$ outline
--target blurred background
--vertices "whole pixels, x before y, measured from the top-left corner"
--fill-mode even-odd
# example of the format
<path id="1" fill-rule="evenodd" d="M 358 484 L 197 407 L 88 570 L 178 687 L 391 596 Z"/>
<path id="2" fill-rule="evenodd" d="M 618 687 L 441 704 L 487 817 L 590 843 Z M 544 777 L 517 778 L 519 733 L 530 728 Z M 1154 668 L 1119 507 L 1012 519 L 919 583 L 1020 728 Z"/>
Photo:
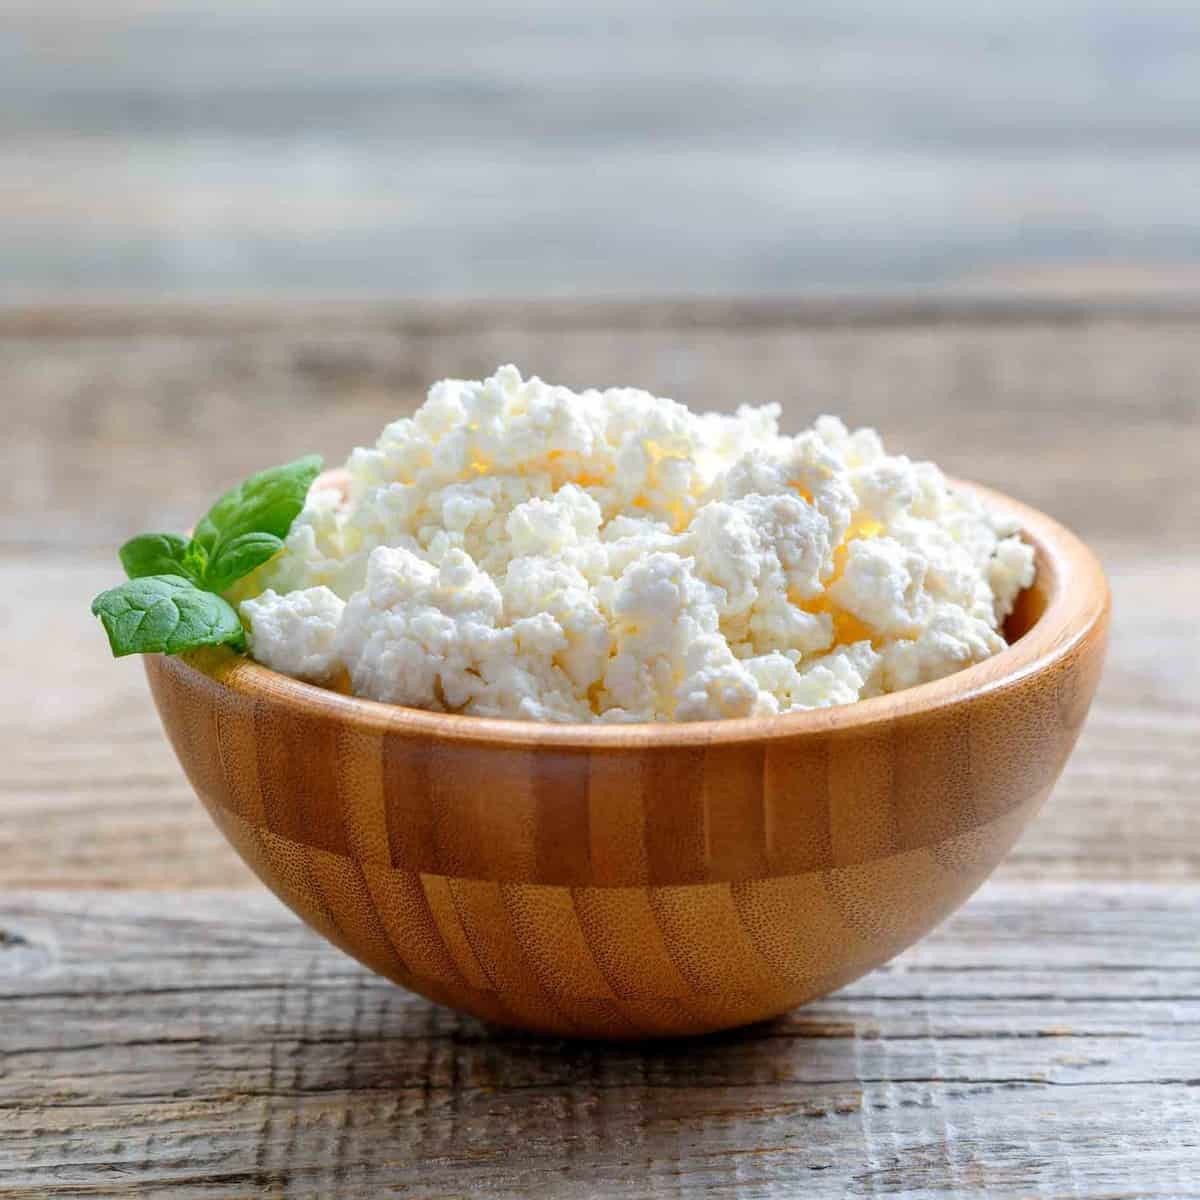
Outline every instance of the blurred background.
<path id="1" fill-rule="evenodd" d="M 1200 7 L 1192 0 L 1013 0 L 992 6 L 933 0 L 890 6 L 858 0 L 610 1 L 588 6 L 553 0 L 286 0 L 95 0 L 6 0 L 0 20 L 0 300 L 112 297 L 346 296 L 451 297 L 738 296 L 924 288 L 1064 293 L 1200 292 Z"/>

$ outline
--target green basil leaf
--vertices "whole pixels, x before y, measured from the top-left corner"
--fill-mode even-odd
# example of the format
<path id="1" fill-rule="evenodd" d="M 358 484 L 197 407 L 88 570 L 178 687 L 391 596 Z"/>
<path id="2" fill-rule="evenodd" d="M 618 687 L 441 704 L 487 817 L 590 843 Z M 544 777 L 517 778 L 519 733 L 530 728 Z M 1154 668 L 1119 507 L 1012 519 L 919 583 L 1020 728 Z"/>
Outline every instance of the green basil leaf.
<path id="1" fill-rule="evenodd" d="M 190 575 L 185 563 L 185 557 L 188 547 L 187 539 L 174 534 L 165 533 L 141 534 L 120 546 L 119 555 L 122 566 L 130 579 L 154 575 L 177 574 Z"/>
<path id="2" fill-rule="evenodd" d="M 187 546 L 182 563 L 183 569 L 182 573 L 191 578 L 198 581 L 203 581 L 207 566 L 207 553 L 193 539 Z"/>
<path id="3" fill-rule="evenodd" d="M 236 611 L 219 593 L 278 553 L 322 465 L 319 456 L 310 456 L 258 473 L 225 494 L 199 523 L 191 541 L 173 534 L 143 534 L 128 541 L 119 552 L 130 581 L 97 596 L 91 610 L 104 624 L 114 656 L 156 652 L 174 653 L 200 646 L 227 644 L 244 649 L 245 635 Z"/>
<path id="4" fill-rule="evenodd" d="M 207 563 L 203 572 L 205 586 L 216 592 L 222 592 L 235 582 L 275 555 L 285 545 L 281 538 L 271 533 L 257 531 L 243 534 L 221 544 L 213 557 Z"/>
<path id="5" fill-rule="evenodd" d="M 291 463 L 269 469 L 252 476 L 222 496 L 196 527 L 192 543 L 203 556 L 204 564 L 202 582 L 205 587 L 226 588 L 237 576 L 230 578 L 223 564 L 243 563 L 252 559 L 254 555 L 237 555 L 227 561 L 225 556 L 231 544 L 249 534 L 269 534 L 282 541 L 304 504 L 309 488 L 321 469 L 322 461 L 318 456 L 307 456 Z"/>
<path id="6" fill-rule="evenodd" d="M 174 573 L 136 578 L 102 593 L 93 600 L 92 611 L 104 625 L 114 657 L 137 653 L 162 652 L 172 654 L 199 646 L 229 644 L 240 646 L 244 641 L 244 632 L 236 612 L 221 596 L 197 588 L 191 580 Z"/>

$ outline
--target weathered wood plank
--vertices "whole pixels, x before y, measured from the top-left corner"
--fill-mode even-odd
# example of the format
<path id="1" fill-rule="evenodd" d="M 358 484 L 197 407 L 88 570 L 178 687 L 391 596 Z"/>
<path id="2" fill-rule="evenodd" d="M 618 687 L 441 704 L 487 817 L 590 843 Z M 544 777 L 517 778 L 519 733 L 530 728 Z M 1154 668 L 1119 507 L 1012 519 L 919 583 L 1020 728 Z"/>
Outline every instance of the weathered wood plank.
<path id="1" fill-rule="evenodd" d="M 784 426 L 797 429 L 823 410 L 881 428 L 895 447 L 1012 493 L 1062 518 L 1099 546 L 1191 548 L 1200 515 L 1193 446 L 1200 419 L 1200 326 L 1194 313 L 1145 317 L 1080 308 L 1011 311 L 796 305 L 524 305 L 269 310 L 239 322 L 219 310 L 146 315 L 113 310 L 62 316 L 0 312 L 0 387 L 8 421 L 0 445 L 0 548 L 10 552 L 52 547 L 107 550 L 132 531 L 192 521 L 219 489 L 261 464 L 264 445 L 280 456 L 316 449 L 334 460 L 418 403 L 431 382 L 446 375 L 479 375 L 506 361 L 568 384 L 635 383 L 702 407 L 730 408 L 740 402 L 781 402 Z"/>
<path id="2" fill-rule="evenodd" d="M 96 559 L 41 555 L 38 568 L 0 561 L 0 603 L 9 635 L 8 664 L 12 677 L 36 681 L 32 694 L 12 688 L 0 692 L 0 886 L 211 886 L 250 882 L 248 874 L 197 803 L 159 728 L 137 661 L 112 662 L 103 638 L 87 613 L 87 600 L 113 578 L 110 566 Z M 1115 604 L 1110 660 L 1095 709 L 1055 794 L 1002 869 L 1009 877 L 1196 878 L 1200 873 L 1200 806 L 1187 801 L 1200 793 L 1200 629 L 1194 619 L 1195 598 L 1200 592 L 1200 566 L 1184 560 L 1124 558 L 1111 565 Z"/>
<path id="3" fill-rule="evenodd" d="M 879 425 L 897 445 L 1021 495 L 1070 521 L 1105 553 L 1117 598 L 1110 663 L 1093 718 L 1057 792 L 1004 871 L 1038 877 L 1194 877 L 1200 866 L 1200 808 L 1179 801 L 1199 792 L 1200 642 L 1193 601 L 1200 588 L 1200 489 L 1193 454 L 1200 421 L 1200 338 L 1188 313 L 1081 305 L 747 303 L 442 305 L 154 309 L 92 308 L 0 311 L 0 383 L 8 421 L 0 446 L 0 612 L 11 675 L 33 685 L 0 693 L 0 885 L 169 886 L 240 884 L 250 879 L 195 804 L 157 729 L 137 663 L 112 664 L 85 607 L 92 594 L 116 578 L 111 549 L 132 530 L 185 525 L 222 486 L 261 463 L 263 444 L 280 456 L 316 447 L 335 458 L 419 401 L 427 382 L 446 373 L 477 374 L 507 357 L 568 383 L 632 380 L 705 406 L 776 398 L 793 428 L 824 408 Z"/>
<path id="4" fill-rule="evenodd" d="M 492 1195 L 889 1195 L 1194 1195 L 1200 1178 L 1200 887 L 1189 885 L 992 885 L 949 924 L 886 969 L 773 1025 L 710 1039 L 635 1047 L 572 1045 L 507 1034 L 439 1009 L 371 976 L 298 925 L 274 900 L 259 893 L 17 893 L 2 902 L 8 938 L 1 953 L 0 1195 L 134 1194 L 171 1188 L 174 1195 Z"/>
<path id="5" fill-rule="evenodd" d="M 1200 345 L 1194 313 L 1091 307 L 752 304 L 348 306 L 321 309 L 0 311 L 0 387 L 7 425 L 0 441 L 0 613 L 10 685 L 0 698 L 0 990 L 0 1195 L 528 1195 L 1200 1195 L 1200 768 L 1199 489 L 1193 454 L 1200 417 Z M 334 458 L 416 403 L 433 377 L 481 372 L 507 358 L 565 382 L 633 381 L 707 407 L 778 398 L 791 427 L 828 408 L 880 426 L 898 446 L 1020 495 L 1068 520 L 1105 553 L 1116 595 L 1111 662 L 1091 721 L 1054 797 L 994 882 L 946 927 L 883 971 L 770 1027 L 685 1045 L 614 1049 L 530 1041 L 464 1021 L 373 978 L 309 933 L 260 891 L 180 891 L 253 882 L 194 801 L 160 733 L 136 662 L 112 663 L 85 606 L 114 576 L 111 547 L 133 529 L 186 524 L 221 486 L 275 454 L 318 448 Z M 157 888 L 154 894 L 13 889 Z"/>

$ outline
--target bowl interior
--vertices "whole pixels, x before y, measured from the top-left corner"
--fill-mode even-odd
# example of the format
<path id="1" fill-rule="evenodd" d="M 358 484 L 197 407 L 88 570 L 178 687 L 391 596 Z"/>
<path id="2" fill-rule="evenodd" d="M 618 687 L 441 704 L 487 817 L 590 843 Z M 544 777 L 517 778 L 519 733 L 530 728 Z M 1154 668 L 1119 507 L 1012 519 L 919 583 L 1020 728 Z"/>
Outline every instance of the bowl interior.
<path id="1" fill-rule="evenodd" d="M 1018 642 L 1035 627 L 1048 608 L 1058 583 L 1057 573 L 1052 559 L 1039 542 L 1034 541 L 1036 576 L 1031 586 L 1021 591 L 1017 597 L 1012 610 L 1004 622 L 1002 629 L 1003 635 L 1010 646 Z"/>

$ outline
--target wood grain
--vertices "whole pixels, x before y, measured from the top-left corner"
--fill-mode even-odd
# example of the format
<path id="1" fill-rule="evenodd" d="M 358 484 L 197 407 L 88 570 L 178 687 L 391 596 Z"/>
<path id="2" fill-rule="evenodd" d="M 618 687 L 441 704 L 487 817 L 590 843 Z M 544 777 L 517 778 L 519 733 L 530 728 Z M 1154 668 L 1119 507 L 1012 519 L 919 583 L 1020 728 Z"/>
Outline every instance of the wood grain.
<path id="1" fill-rule="evenodd" d="M 6 632 L 0 734 L 0 926 L 29 941 L 5 940 L 0 970 L 31 990 L 0 992 L 0 1046 L 0 1080 L 0 1194 L 342 1195 L 544 1191 L 571 1194 L 788 1194 L 1200 1195 L 1195 1077 L 1196 997 L 1200 859 L 1200 623 L 1200 485 L 1193 465 L 1200 418 L 1200 322 L 1186 310 L 1107 304 L 834 304 L 786 303 L 27 309 L 0 311 L 0 626 Z M 704 406 L 777 398 L 792 429 L 826 409 L 879 425 L 897 447 L 1004 489 L 1064 520 L 1101 552 L 1115 595 L 1110 658 L 1093 711 L 1054 795 L 980 897 L 893 967 L 788 1018 L 786 1037 L 740 1035 L 666 1051 L 575 1050 L 496 1035 L 383 984 L 323 944 L 259 891 L 176 894 L 178 890 L 254 883 L 200 807 L 163 738 L 137 662 L 112 663 L 85 607 L 116 575 L 112 546 L 134 530 L 187 525 L 220 488 L 274 455 L 318 449 L 332 460 L 416 403 L 430 378 L 485 371 L 504 358 L 570 383 L 635 381 Z M 605 848 L 612 882 L 643 869 L 632 842 Z M 552 1072 L 550 1087 L 529 1079 L 530 1062 Z"/>
<path id="2" fill-rule="evenodd" d="M 595 1196 L 862 1196 L 1195 1196 L 1200 1139 L 1200 974 L 1196 937 L 1197 886 L 1044 884 L 1033 903 L 1027 885 L 988 885 L 970 906 L 913 950 L 850 988 L 767 1026 L 688 1043 L 619 1047 L 525 1039 L 433 1007 L 364 971 L 309 932 L 266 893 L 10 893 L 5 899 L 8 939 L 0 953 L 0 1042 L 5 1070 L 0 1108 L 0 1194 L 15 1197 L 166 1193 L 179 1196 Z"/>
<path id="3" fill-rule="evenodd" d="M 46 553 L 22 558 L 0 556 L 0 609 L 12 638 L 5 674 L 36 681 L 33 691 L 0 689 L 0 737 L 5 763 L 0 775 L 0 886 L 218 886 L 249 883 L 251 877 L 200 808 L 164 738 L 138 662 L 113 662 L 85 610 L 90 597 L 114 580 L 114 568 L 98 558 Z M 1189 561 L 1177 544 L 1157 559 L 1142 552 L 1107 558 L 1115 601 L 1110 652 L 1097 701 L 1054 795 L 1000 870 L 1023 878 L 1200 878 L 1200 806 L 1179 799 L 1200 795 L 1200 759 L 1194 737 L 1200 718 L 1200 632 L 1193 619 L 1200 584 L 1200 562 Z M 617 844 L 608 850 L 613 872 L 634 870 L 633 851 Z"/>
<path id="4" fill-rule="evenodd" d="M 1200 413 L 1200 323 L 1184 314 L 1107 305 L 745 304 L 626 304 L 44 309 L 0 312 L 0 387 L 7 423 L 0 445 L 0 620 L 9 632 L 6 673 L 35 682 L 32 691 L 0 688 L 0 734 L 6 766 L 0 773 L 0 884 L 155 885 L 244 884 L 250 877 L 202 815 L 162 738 L 136 662 L 113 663 L 85 610 L 89 598 L 117 578 L 113 546 L 142 528 L 185 528 L 220 489 L 261 464 L 263 444 L 280 457 L 318 448 L 333 461 L 418 402 L 428 381 L 448 373 L 477 374 L 505 357 L 568 383 L 635 380 L 700 405 L 730 406 L 754 380 L 753 397 L 781 401 L 785 427 L 796 428 L 824 409 L 881 426 L 895 446 L 1001 488 L 1063 520 L 1100 551 L 1115 592 L 1112 650 L 1093 716 L 1051 802 L 1002 870 L 1030 877 L 1193 877 L 1200 872 L 1200 809 L 1177 798 L 1200 793 L 1200 763 L 1192 735 L 1200 719 L 1200 627 L 1193 615 L 1200 584 L 1200 482 L 1193 463 Z"/>
<path id="5" fill-rule="evenodd" d="M 300 683 L 223 648 L 143 660 L 156 708 L 185 773 L 212 817 L 254 872 L 303 919 L 373 969 L 443 1004 L 526 1030 L 584 1037 L 695 1035 L 767 1019 L 843 985 L 893 956 L 954 910 L 989 875 L 1051 791 L 1085 720 L 1103 666 L 1109 617 L 1109 589 L 1094 554 L 1052 519 L 995 492 L 978 495 L 1017 526 L 1036 554 L 1036 576 L 1008 623 L 1005 653 L 938 681 L 836 710 L 728 721 L 616 726 L 561 726 L 473 718 L 383 705 Z M 631 815 L 645 842 L 644 870 L 617 888 L 592 871 L 592 847 L 616 843 Z M 604 781 L 620 778 L 625 797 L 616 806 L 591 793 L 592 766 Z M 394 830 L 415 828 L 433 835 L 393 858 Z M 419 968 L 432 942 L 454 970 Z"/>
<path id="6" fill-rule="evenodd" d="M 430 382 L 448 375 L 478 377 L 505 361 L 569 386 L 633 383 L 700 408 L 731 408 L 742 401 L 781 403 L 783 428 L 797 430 L 826 410 L 882 429 L 894 450 L 935 460 L 950 473 L 998 488 L 1058 518 L 1097 547 L 1194 555 L 1200 505 L 1191 437 L 1200 425 L 1198 310 L 1136 309 L 1124 304 L 714 303 L 685 304 L 559 304 L 103 309 L 0 310 L 0 390 L 8 423 L 0 447 L 0 549 L 103 553 L 131 533 L 154 527 L 186 528 L 223 488 L 261 466 L 264 445 L 279 459 L 314 450 L 339 463 L 351 447 L 374 439 L 387 421 L 419 405 Z"/>

